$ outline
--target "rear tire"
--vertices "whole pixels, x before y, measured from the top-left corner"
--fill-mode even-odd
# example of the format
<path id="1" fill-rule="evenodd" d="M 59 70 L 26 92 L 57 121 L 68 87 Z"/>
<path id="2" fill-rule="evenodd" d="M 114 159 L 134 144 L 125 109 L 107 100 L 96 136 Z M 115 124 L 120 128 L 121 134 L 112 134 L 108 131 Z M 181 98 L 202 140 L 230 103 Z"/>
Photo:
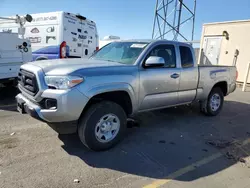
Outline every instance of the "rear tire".
<path id="1" fill-rule="evenodd" d="M 104 101 L 90 106 L 80 119 L 78 126 L 78 134 L 80 139 L 82 143 L 90 149 L 96 151 L 106 150 L 112 147 L 118 143 L 124 136 L 126 129 L 126 114 L 121 106 L 113 102 L 108 101 Z"/>
<path id="2" fill-rule="evenodd" d="M 203 101 L 201 104 L 201 111 L 206 115 L 211 116 L 215 116 L 219 114 L 223 106 L 224 100 L 224 95 L 221 89 L 222 88 L 217 87 L 212 89 L 206 101 Z"/>

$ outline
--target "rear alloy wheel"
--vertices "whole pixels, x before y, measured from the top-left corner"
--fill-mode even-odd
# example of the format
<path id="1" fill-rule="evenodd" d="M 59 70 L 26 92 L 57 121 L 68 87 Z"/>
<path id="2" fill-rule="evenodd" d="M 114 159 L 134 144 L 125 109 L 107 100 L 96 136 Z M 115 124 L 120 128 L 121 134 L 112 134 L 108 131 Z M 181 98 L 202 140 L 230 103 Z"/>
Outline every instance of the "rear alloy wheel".
<path id="1" fill-rule="evenodd" d="M 221 89 L 217 87 L 215 88 L 213 88 L 208 97 L 207 102 L 206 100 L 206 105 L 202 111 L 203 112 L 207 115 L 211 116 L 215 116 L 220 113 L 221 110 L 223 106 L 224 100 L 224 95 Z"/>
<path id="2" fill-rule="evenodd" d="M 124 134 L 126 130 L 126 114 L 121 106 L 113 102 L 108 101 L 104 101 L 99 103 L 92 105 L 85 113 L 79 121 L 78 128 L 78 134 L 81 141 L 84 145 L 93 150 L 98 151 L 102 150 L 106 150 L 112 147 L 116 144 L 122 139 Z"/>
<path id="3" fill-rule="evenodd" d="M 209 106 L 210 104 L 211 111 L 215 112 L 220 108 L 221 102 L 221 98 L 219 94 L 218 93 L 214 93 L 211 97 L 210 101 L 209 102 Z"/>

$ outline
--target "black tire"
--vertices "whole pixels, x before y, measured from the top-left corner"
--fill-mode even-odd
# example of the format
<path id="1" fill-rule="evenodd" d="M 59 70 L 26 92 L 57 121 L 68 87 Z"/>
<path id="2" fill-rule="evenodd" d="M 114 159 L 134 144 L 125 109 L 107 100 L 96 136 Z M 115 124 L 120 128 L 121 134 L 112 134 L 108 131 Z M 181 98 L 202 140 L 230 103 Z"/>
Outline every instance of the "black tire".
<path id="1" fill-rule="evenodd" d="M 126 132 L 126 114 L 121 106 L 113 102 L 108 101 L 104 101 L 99 103 L 91 105 L 87 110 L 82 116 L 79 121 L 78 128 L 78 134 L 81 141 L 84 145 L 90 149 L 95 151 L 99 151 L 106 150 L 112 147 L 116 144 L 124 137 L 124 133 Z M 98 122 L 102 117 L 106 115 L 107 114 L 113 114 L 119 118 L 120 124 L 120 128 L 115 137 L 110 141 L 105 143 L 98 141 L 98 140 L 95 135 L 95 129 Z"/>
<path id="2" fill-rule="evenodd" d="M 221 89 L 222 88 L 217 87 L 215 88 L 213 88 L 210 93 L 208 97 L 207 101 L 205 101 L 205 106 L 201 104 L 202 108 L 201 106 L 201 110 L 205 115 L 211 116 L 215 116 L 219 114 L 222 109 L 224 101 L 224 95 Z M 210 105 L 211 103 L 212 97 L 216 95 L 220 97 L 220 101 L 219 106 L 217 109 L 215 109 Z"/>

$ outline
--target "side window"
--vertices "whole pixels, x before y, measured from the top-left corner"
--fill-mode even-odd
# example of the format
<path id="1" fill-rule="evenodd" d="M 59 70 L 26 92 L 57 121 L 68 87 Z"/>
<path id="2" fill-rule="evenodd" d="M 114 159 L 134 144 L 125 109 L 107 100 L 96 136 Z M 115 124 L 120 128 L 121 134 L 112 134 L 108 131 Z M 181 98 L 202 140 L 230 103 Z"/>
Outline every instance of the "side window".
<path id="1" fill-rule="evenodd" d="M 156 56 L 161 57 L 165 60 L 165 67 L 170 68 L 175 68 L 176 66 L 176 58 L 175 49 L 173 45 L 160 45 L 156 47 L 149 53 L 148 57 L 152 56 Z"/>
<path id="2" fill-rule="evenodd" d="M 182 68 L 186 68 L 193 67 L 194 63 L 192 53 L 189 47 L 181 46 L 179 47 L 180 51 L 181 61 Z"/>

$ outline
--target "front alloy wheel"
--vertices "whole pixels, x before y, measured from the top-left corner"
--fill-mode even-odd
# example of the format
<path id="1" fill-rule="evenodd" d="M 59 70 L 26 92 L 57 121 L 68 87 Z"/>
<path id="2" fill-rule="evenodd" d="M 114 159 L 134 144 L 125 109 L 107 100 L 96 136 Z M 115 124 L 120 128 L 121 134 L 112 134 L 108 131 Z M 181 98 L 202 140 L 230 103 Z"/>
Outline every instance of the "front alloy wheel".
<path id="1" fill-rule="evenodd" d="M 102 116 L 96 125 L 95 131 L 95 135 L 98 141 L 104 143 L 110 142 L 111 141 L 115 138 L 119 131 L 120 127 L 120 121 L 118 117 L 116 115 L 112 114 L 107 114 L 103 116 Z"/>

